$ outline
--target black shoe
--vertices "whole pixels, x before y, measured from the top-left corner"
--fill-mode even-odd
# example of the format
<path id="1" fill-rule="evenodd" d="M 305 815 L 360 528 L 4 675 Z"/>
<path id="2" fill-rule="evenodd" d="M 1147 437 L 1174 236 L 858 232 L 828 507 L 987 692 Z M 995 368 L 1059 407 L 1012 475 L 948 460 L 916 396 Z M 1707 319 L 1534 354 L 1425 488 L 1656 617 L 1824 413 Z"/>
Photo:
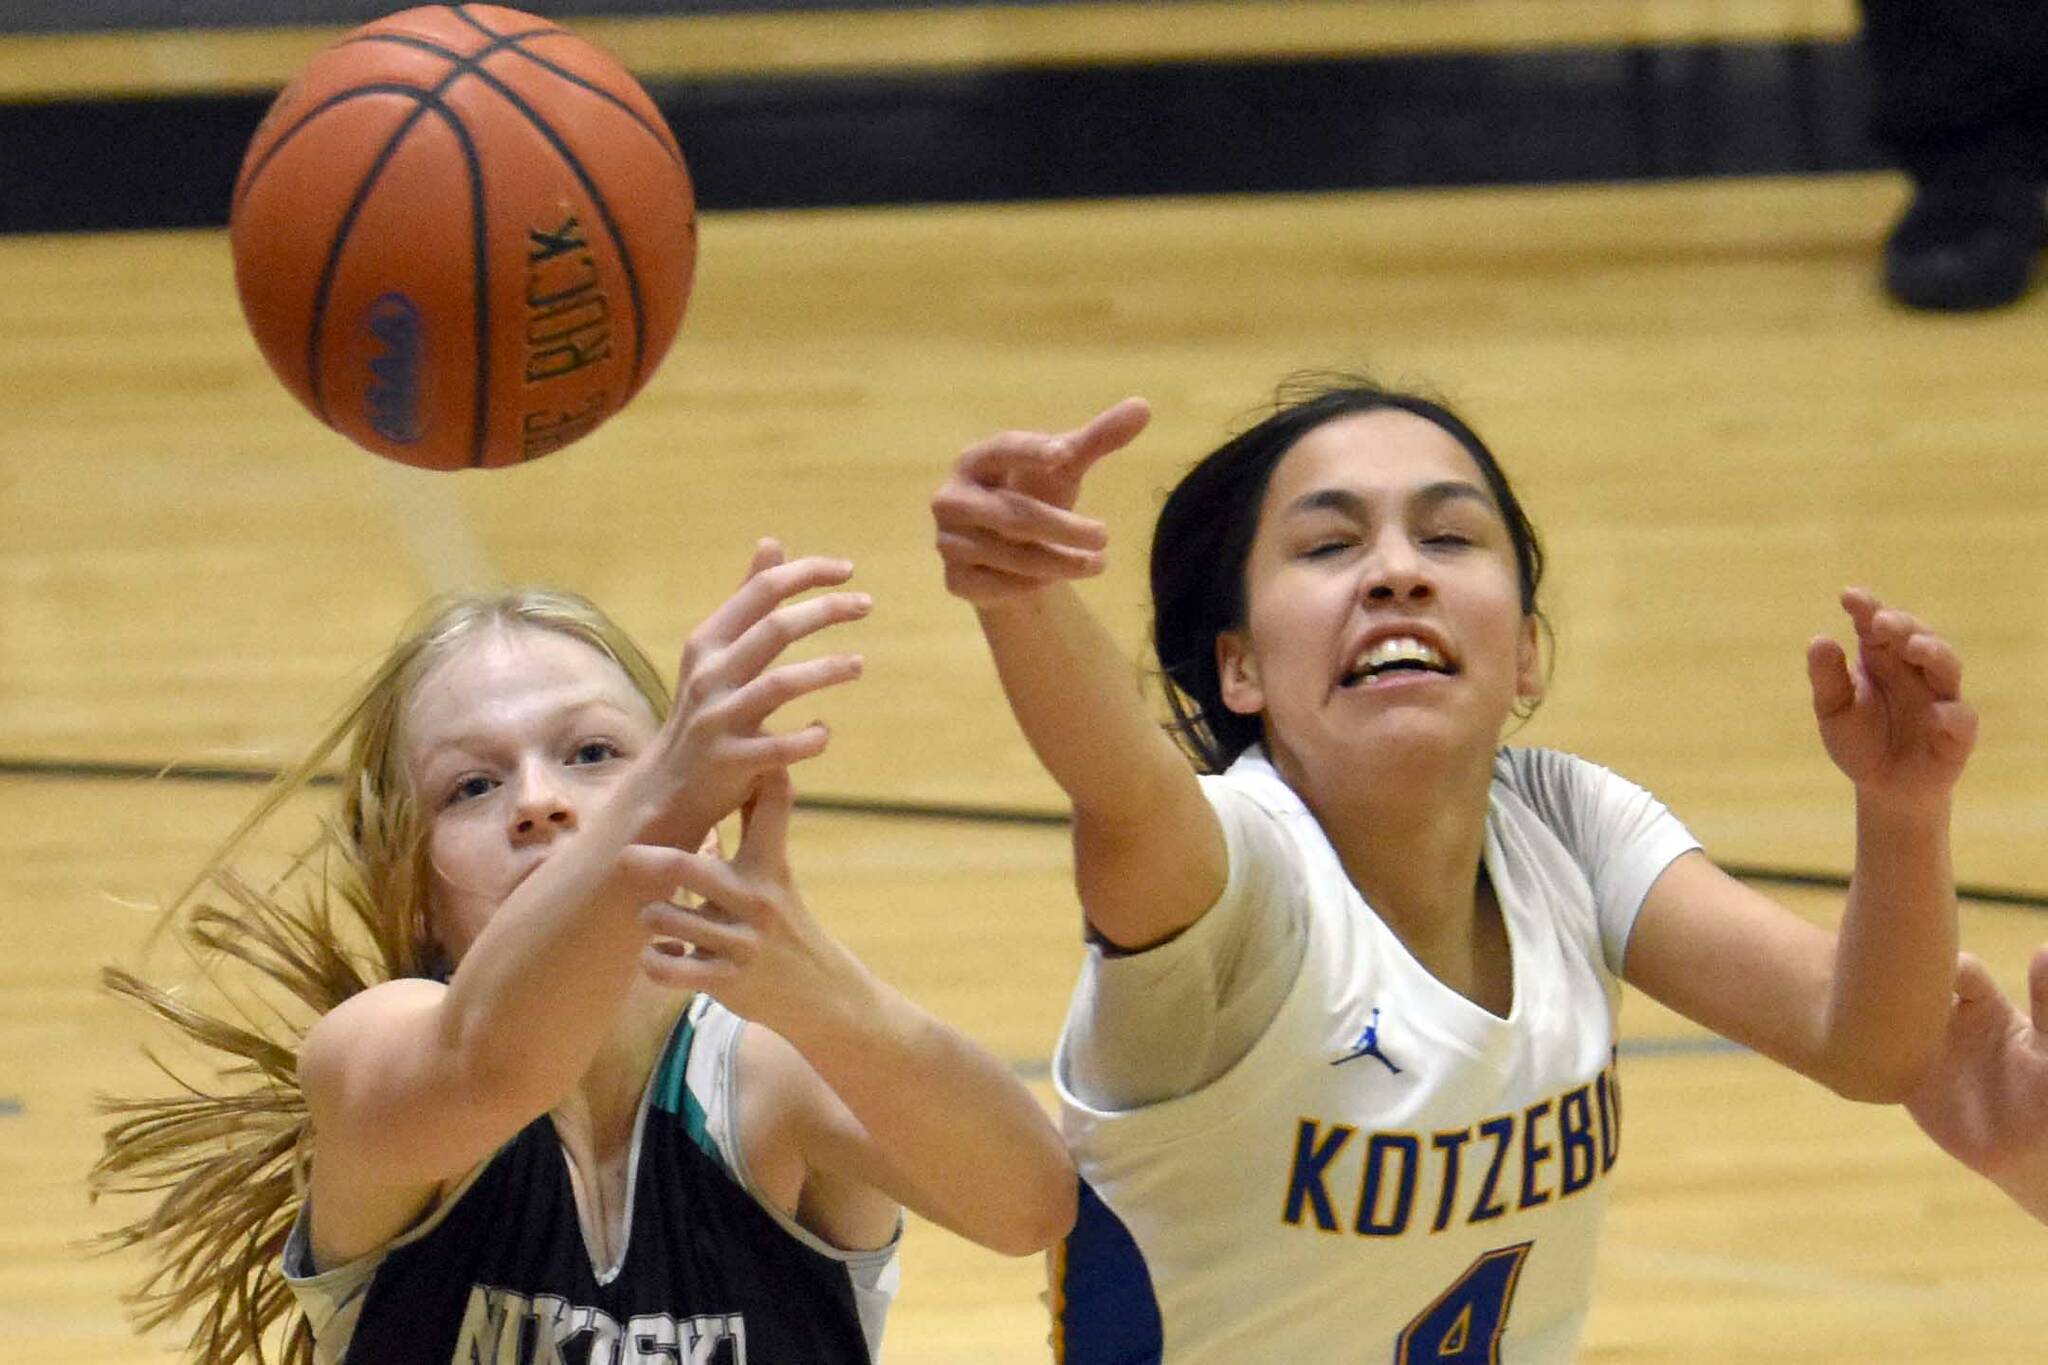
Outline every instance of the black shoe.
<path id="1" fill-rule="evenodd" d="M 2002 177 L 1994 180 L 1919 184 L 1909 208 L 1886 241 L 1883 265 L 1884 286 L 1897 301 L 1917 309 L 1952 311 L 1992 309 L 2012 303 L 2027 291 L 2036 256 L 2048 242 L 2048 212 L 2044 212 L 2040 186 L 2031 179 Z"/>

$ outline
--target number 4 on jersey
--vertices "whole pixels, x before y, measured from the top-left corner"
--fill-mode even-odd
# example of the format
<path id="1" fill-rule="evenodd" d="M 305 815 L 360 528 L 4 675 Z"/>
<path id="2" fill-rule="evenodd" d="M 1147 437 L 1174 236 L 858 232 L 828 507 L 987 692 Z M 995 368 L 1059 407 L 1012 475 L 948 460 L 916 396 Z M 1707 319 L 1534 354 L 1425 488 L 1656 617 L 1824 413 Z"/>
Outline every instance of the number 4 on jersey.
<path id="1" fill-rule="evenodd" d="M 1468 1270 L 1402 1331 L 1395 1354 L 1395 1365 L 1499 1365 L 1498 1348 L 1522 1266 L 1533 1244 L 1523 1243 L 1488 1252 L 1477 1259 Z"/>

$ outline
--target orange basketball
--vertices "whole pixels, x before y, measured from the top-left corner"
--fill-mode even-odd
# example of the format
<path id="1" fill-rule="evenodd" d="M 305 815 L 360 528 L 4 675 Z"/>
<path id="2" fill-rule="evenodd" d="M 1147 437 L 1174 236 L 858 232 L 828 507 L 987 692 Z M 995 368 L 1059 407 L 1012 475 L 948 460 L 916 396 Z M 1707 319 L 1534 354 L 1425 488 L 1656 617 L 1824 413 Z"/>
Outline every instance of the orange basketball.
<path id="1" fill-rule="evenodd" d="M 690 293 L 696 249 L 695 198 L 681 152 L 657 107 L 615 60 L 551 22 L 504 7 L 467 4 L 410 9 L 363 27 L 312 59 L 271 107 L 245 154 L 229 228 L 242 309 L 265 357 L 286 386 L 320 419 L 373 452 L 416 466 L 444 469 L 506 465 L 550 453 L 591 432 L 644 386 L 674 338 Z"/>

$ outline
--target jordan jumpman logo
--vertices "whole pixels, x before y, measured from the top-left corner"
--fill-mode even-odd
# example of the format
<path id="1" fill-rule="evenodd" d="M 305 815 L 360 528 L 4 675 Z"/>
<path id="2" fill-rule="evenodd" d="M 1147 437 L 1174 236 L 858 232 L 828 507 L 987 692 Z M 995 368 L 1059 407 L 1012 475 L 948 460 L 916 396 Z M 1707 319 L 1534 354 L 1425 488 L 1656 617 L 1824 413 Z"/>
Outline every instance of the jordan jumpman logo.
<path id="1" fill-rule="evenodd" d="M 1378 1007 L 1373 1008 L 1371 1021 L 1362 1032 L 1352 1051 L 1343 1056 L 1333 1060 L 1330 1064 L 1334 1066 L 1365 1057 L 1371 1057 L 1382 1062 L 1392 1074 L 1401 1074 L 1402 1070 L 1380 1048 L 1377 1028 L 1380 1011 Z"/>

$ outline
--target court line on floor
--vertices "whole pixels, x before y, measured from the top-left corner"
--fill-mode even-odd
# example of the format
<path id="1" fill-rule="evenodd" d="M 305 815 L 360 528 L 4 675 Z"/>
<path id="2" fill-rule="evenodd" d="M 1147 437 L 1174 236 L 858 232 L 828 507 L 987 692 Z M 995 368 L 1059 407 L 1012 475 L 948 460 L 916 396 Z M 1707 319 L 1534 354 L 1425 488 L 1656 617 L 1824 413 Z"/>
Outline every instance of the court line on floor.
<path id="1" fill-rule="evenodd" d="M 1624 1057 L 1658 1058 L 1695 1057 L 1748 1053 L 1749 1049 L 1725 1039 L 1710 1036 L 1689 1038 L 1653 1038 L 1621 1041 L 1618 1052 Z M 1016 1077 L 1027 1082 L 1050 1081 L 1051 1065 L 1049 1059 L 1038 1058 L 1011 1062 L 1008 1067 Z M 25 1116 L 26 1106 L 21 1100 L 0 1097 L 0 1119 Z"/>
<path id="2" fill-rule="evenodd" d="M 141 762 L 0 756 L 0 777 L 48 780 L 158 781 L 232 785 L 262 785 L 278 780 L 279 769 L 252 765 Z M 797 798 L 799 811 L 864 817 L 1043 828 L 1066 828 L 1070 819 L 1064 811 L 997 805 L 964 805 L 815 795 Z M 1822 870 L 1780 867 L 1736 861 L 1721 861 L 1717 864 L 1732 877 L 1761 884 L 1844 891 L 1850 886 L 1847 874 Z M 2048 890 L 1964 882 L 1957 883 L 1958 898 L 1973 904 L 2048 912 Z M 336 784 L 334 774 L 317 774 L 310 785 L 324 787 Z"/>

